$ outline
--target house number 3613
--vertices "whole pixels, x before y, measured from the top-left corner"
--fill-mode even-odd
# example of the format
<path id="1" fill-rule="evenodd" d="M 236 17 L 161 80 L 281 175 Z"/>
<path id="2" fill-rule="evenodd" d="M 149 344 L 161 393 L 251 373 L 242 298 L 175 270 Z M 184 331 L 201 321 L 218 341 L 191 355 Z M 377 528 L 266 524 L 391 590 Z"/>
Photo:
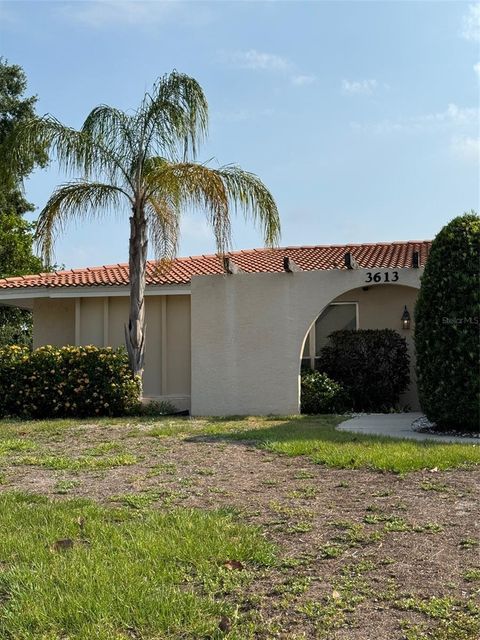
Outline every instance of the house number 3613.
<path id="1" fill-rule="evenodd" d="M 392 282 L 396 282 L 399 280 L 399 276 L 398 271 L 389 272 L 385 271 L 386 272 L 367 272 L 366 277 L 367 275 L 365 282 L 369 283 L 373 282 L 375 283 L 386 282 L 384 283 Z"/>

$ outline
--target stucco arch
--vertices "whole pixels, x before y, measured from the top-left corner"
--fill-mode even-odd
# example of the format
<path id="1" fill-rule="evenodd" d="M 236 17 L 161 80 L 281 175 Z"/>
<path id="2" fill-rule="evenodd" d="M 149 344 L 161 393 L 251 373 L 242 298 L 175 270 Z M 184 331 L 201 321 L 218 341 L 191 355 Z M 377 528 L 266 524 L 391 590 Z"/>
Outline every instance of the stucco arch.
<path id="1" fill-rule="evenodd" d="M 419 409 L 419 403 L 416 385 L 414 335 L 414 310 L 418 288 L 403 284 L 398 285 L 383 283 L 372 286 L 364 286 L 348 290 L 330 301 L 318 314 L 313 320 L 308 328 L 298 355 L 298 366 L 301 371 L 302 358 L 307 335 L 310 334 L 309 348 L 305 356 L 310 358 L 310 366 L 314 365 L 322 345 L 326 343 L 326 335 L 340 327 L 335 324 L 335 318 L 329 317 L 326 321 L 327 326 L 323 325 L 322 337 L 316 336 L 315 325 L 318 319 L 331 304 L 355 305 L 355 316 L 357 328 L 362 329 L 383 329 L 387 328 L 396 330 L 406 341 L 410 357 L 410 375 L 411 383 L 400 399 L 400 406 L 415 410 Z M 401 318 L 405 305 L 409 311 L 411 318 L 411 324 L 408 330 L 402 329 Z"/>
<path id="2" fill-rule="evenodd" d="M 421 269 L 355 269 L 351 270 L 330 270 L 288 273 L 240 273 L 228 276 L 204 276 L 192 278 L 191 294 L 192 326 L 192 415 L 274 414 L 283 415 L 299 413 L 299 359 L 308 328 L 319 314 L 332 300 L 353 289 L 366 286 L 383 286 L 375 283 L 367 283 L 370 273 L 388 274 L 389 283 L 419 289 Z"/>

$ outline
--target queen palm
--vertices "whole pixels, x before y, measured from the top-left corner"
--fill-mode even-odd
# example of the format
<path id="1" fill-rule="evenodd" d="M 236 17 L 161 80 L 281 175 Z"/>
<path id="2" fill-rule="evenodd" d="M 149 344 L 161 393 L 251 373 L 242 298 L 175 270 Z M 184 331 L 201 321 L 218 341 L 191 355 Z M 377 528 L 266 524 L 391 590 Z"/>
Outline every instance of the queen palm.
<path id="1" fill-rule="evenodd" d="M 186 207 L 203 209 L 214 232 L 218 254 L 222 255 L 230 247 L 232 210 L 239 209 L 261 227 L 266 245 L 273 245 L 278 241 L 280 228 L 277 207 L 271 194 L 257 176 L 232 165 L 216 168 L 195 162 L 199 145 L 206 137 L 208 122 L 208 105 L 202 89 L 194 79 L 175 71 L 158 79 L 151 93 L 146 94 L 137 110 L 130 113 L 102 104 L 91 111 L 80 130 L 68 128 L 50 115 L 29 122 L 17 131 L 12 143 L 12 157 L 21 158 L 28 147 L 42 144 L 70 175 L 79 177 L 58 187 L 53 193 L 39 216 L 36 231 L 36 239 L 46 264 L 51 264 L 53 241 L 69 219 L 97 218 L 111 211 L 118 212 L 123 206 L 130 210 L 129 268 L 130 280 L 130 308 L 128 324 L 125 328 L 126 345 L 132 372 L 141 376 L 143 372 L 145 345 L 145 312 L 144 293 L 148 244 L 150 240 L 161 267 L 168 268 L 168 262 L 176 255 L 179 237 L 180 214 Z"/>

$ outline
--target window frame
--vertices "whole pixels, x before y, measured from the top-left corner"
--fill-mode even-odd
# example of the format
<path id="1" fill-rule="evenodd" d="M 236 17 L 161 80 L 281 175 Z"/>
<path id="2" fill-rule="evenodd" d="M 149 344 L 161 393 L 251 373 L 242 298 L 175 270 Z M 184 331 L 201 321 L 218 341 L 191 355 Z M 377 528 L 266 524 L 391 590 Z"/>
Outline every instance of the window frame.
<path id="1" fill-rule="evenodd" d="M 321 314 L 319 314 L 311 326 L 305 339 L 309 338 L 309 352 L 308 357 L 303 358 L 303 353 L 302 351 L 301 364 L 306 360 L 310 360 L 310 367 L 313 371 L 315 369 L 316 351 L 316 338 L 315 331 L 316 323 Z M 332 302 L 327 305 L 324 310 L 328 307 L 332 306 L 353 305 L 355 306 L 355 330 L 359 330 L 359 305 L 358 301 L 344 301 L 340 302 Z"/>

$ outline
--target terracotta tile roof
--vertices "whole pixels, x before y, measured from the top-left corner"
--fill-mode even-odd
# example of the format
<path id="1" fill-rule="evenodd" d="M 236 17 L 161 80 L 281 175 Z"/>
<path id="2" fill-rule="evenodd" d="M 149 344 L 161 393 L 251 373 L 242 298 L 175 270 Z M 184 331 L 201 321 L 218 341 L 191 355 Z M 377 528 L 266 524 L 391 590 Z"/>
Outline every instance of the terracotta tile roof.
<path id="1" fill-rule="evenodd" d="M 247 272 L 283 272 L 283 257 L 288 256 L 303 270 L 345 269 L 344 258 L 345 253 L 350 252 L 361 268 L 394 268 L 411 267 L 413 251 L 419 251 L 420 266 L 424 265 L 429 251 L 430 241 L 410 241 L 408 242 L 290 247 L 270 249 L 255 249 L 232 252 L 228 254 L 241 270 Z M 128 285 L 128 264 L 116 264 L 103 266 L 0 279 L 0 289 L 39 287 L 75 287 L 105 285 Z M 147 267 L 147 285 L 179 285 L 188 284 L 193 276 L 198 275 L 220 274 L 224 272 L 222 263 L 217 255 L 201 255 L 175 259 L 166 270 L 159 272 L 157 262 L 149 261 Z"/>

